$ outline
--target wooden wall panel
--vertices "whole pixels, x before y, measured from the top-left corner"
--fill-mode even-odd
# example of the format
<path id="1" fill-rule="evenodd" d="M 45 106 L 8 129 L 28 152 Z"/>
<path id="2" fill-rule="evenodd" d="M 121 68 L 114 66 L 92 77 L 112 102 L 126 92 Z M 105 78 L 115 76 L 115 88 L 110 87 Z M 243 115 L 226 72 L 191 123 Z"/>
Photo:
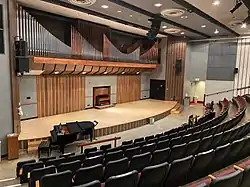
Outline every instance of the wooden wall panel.
<path id="1" fill-rule="evenodd" d="M 186 40 L 175 39 L 173 38 L 169 38 L 168 41 L 167 53 L 166 72 L 166 100 L 174 100 L 174 99 L 180 102 L 182 102 L 183 95 L 184 79 L 185 66 L 186 46 Z M 181 73 L 177 74 L 176 71 L 176 61 L 178 60 L 182 60 L 182 69 Z"/>
<path id="2" fill-rule="evenodd" d="M 17 0 L 8 0 L 7 3 L 7 16 L 8 28 L 6 28 L 6 31 L 8 31 L 8 39 L 5 39 L 5 42 L 8 42 L 9 50 L 9 58 L 11 78 L 11 88 L 12 96 L 11 94 L 12 105 L 12 109 L 13 127 L 13 132 L 18 133 L 20 133 L 21 129 L 20 121 L 20 117 L 17 112 L 18 110 L 20 99 L 18 79 L 16 75 L 15 67 L 16 62 L 14 56 L 15 58 L 15 52 L 13 48 L 17 34 Z"/>
<path id="3" fill-rule="evenodd" d="M 85 103 L 84 104 L 85 92 L 85 76 L 37 76 L 36 80 L 37 84 L 37 103 L 38 101 L 37 107 L 38 117 L 42 117 L 71 112 L 78 111 L 84 109 Z"/>
<path id="4" fill-rule="evenodd" d="M 139 75 L 124 76 L 120 75 L 122 76 L 117 76 L 117 103 L 122 103 L 135 101 L 140 100 L 141 90 L 141 76 Z"/>

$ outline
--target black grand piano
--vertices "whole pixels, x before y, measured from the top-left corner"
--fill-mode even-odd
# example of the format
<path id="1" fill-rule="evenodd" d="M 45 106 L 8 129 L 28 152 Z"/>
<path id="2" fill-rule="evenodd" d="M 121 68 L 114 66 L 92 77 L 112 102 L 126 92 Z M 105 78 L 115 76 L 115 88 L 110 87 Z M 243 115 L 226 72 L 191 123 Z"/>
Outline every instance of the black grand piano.
<path id="1" fill-rule="evenodd" d="M 60 146 L 60 152 L 64 153 L 64 146 L 75 141 L 79 140 L 79 137 L 86 135 L 89 135 L 92 142 L 93 138 L 94 128 L 97 124 L 97 123 L 95 120 L 94 122 L 90 121 L 84 121 L 80 122 L 72 122 L 64 124 L 55 125 L 53 130 L 50 131 L 51 137 L 50 136 L 50 141 L 51 145 L 56 145 Z"/>

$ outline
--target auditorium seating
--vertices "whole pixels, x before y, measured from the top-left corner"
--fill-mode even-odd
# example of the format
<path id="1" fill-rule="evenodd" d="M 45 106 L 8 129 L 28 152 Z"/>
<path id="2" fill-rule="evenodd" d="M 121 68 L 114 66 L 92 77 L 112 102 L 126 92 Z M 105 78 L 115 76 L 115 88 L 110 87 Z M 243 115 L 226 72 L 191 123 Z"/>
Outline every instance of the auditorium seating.
<path id="1" fill-rule="evenodd" d="M 54 166 L 50 166 L 48 167 L 36 169 L 33 169 L 30 173 L 29 187 L 36 187 L 36 181 L 40 181 L 41 177 L 45 176 L 44 175 L 56 173 L 56 167 Z"/>
<path id="2" fill-rule="evenodd" d="M 151 158 L 151 153 L 149 152 L 145 152 L 147 153 L 136 155 L 134 155 L 131 160 L 129 166 L 129 170 L 131 171 L 136 170 L 140 172 L 142 171 L 142 169 L 149 165 Z"/>
<path id="3" fill-rule="evenodd" d="M 108 179 L 109 177 L 121 174 L 128 172 L 129 162 L 128 158 L 122 158 L 124 159 L 116 160 L 108 162 L 105 168 L 104 176 L 104 180 Z"/>
<path id="4" fill-rule="evenodd" d="M 211 123 L 206 125 L 202 124 L 197 126 L 185 129 L 184 127 L 178 128 L 153 136 L 143 137 L 133 140 L 122 142 L 122 146 L 111 149 L 109 145 L 99 150 L 97 148 L 85 149 L 85 154 L 78 155 L 64 156 L 56 159 L 52 158 L 45 161 L 45 164 L 42 162 L 18 164 L 17 168 L 24 170 L 30 164 L 37 165 L 41 168 L 53 165 L 57 168 L 58 173 L 54 174 L 55 178 L 65 174 L 65 170 L 71 170 L 70 175 L 75 174 L 73 178 L 73 185 L 81 185 L 96 180 L 104 183 L 112 187 L 115 181 L 119 183 L 127 178 L 133 178 L 134 170 L 141 172 L 139 180 L 138 186 L 149 186 L 149 184 L 163 184 L 166 186 L 176 186 L 185 184 L 198 178 L 193 173 L 199 173 L 199 178 L 247 156 L 250 152 L 250 137 L 244 138 L 250 131 L 250 122 L 233 129 L 244 115 L 246 107 L 240 99 L 235 98 L 238 108 L 240 108 L 235 117 L 220 124 Z M 150 180 L 147 176 L 150 172 L 152 176 L 160 170 L 162 170 L 164 164 L 164 169 L 163 176 L 159 175 L 147 182 L 144 181 Z M 43 179 L 43 184 L 51 180 L 49 175 L 45 175 L 41 180 L 41 186 Z M 82 175 L 89 176 L 90 180 L 83 179 Z M 124 174 L 129 171 L 132 171 L 132 174 Z M 88 185 L 100 185 L 96 183 Z M 240 149 L 237 145 L 241 145 Z M 77 167 L 73 167 L 74 163 Z M 26 178 L 25 182 L 28 182 Z"/>
<path id="5" fill-rule="evenodd" d="M 79 187 L 101 187 L 101 185 L 100 181 L 91 181 L 93 182 L 85 183 L 87 184 L 76 186 Z"/>
<path id="6" fill-rule="evenodd" d="M 225 176 L 219 177 L 213 180 L 212 181 L 209 186 L 212 187 L 223 187 L 221 186 L 230 187 L 235 187 L 239 185 L 243 175 L 244 174 L 240 171 L 235 171 L 235 172 Z"/>
<path id="7" fill-rule="evenodd" d="M 144 168 L 142 172 L 141 171 L 140 179 L 138 185 L 138 187 L 146 187 L 159 186 L 159 187 L 163 186 L 165 178 L 168 172 L 169 168 L 169 164 L 166 162 L 158 165 L 151 166 Z"/>
<path id="8" fill-rule="evenodd" d="M 82 168 L 81 168 L 78 170 L 77 171 L 73 181 L 74 181 L 73 183 L 75 186 L 88 183 L 95 180 L 101 181 L 103 178 L 104 177 L 103 166 L 102 164 L 98 164 L 93 166 Z"/>
<path id="9" fill-rule="evenodd" d="M 115 176 L 110 177 L 105 183 L 105 187 L 137 187 L 138 176 L 138 172 L 137 171 L 133 171 L 131 172 Z"/>
<path id="10" fill-rule="evenodd" d="M 41 183 L 40 183 L 41 185 L 39 186 L 44 187 L 53 187 L 58 186 L 63 187 L 67 187 L 71 186 L 72 180 L 72 175 L 71 171 L 66 171 L 62 172 L 53 174 L 49 174 L 45 175 L 41 178 Z"/>
<path id="11" fill-rule="evenodd" d="M 83 165 L 85 167 L 96 165 L 98 164 L 102 164 L 103 163 L 103 159 L 104 159 L 103 155 L 98 155 L 100 156 L 91 157 L 84 160 Z"/>
<path id="12" fill-rule="evenodd" d="M 63 163 L 58 166 L 57 169 L 58 172 L 67 171 L 67 170 L 71 171 L 73 175 L 75 174 L 77 170 L 81 167 L 81 161 L 78 160 L 76 161 Z"/>

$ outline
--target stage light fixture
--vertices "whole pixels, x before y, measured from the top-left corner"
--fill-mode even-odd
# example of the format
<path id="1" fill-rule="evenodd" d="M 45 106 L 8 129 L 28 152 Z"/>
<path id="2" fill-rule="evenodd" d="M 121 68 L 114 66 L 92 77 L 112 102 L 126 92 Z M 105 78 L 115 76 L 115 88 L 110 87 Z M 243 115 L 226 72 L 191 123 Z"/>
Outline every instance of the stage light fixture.
<path id="1" fill-rule="evenodd" d="M 243 2 L 242 4 L 241 0 L 236 0 L 236 6 L 235 4 L 234 9 L 233 7 L 230 11 L 232 14 L 238 9 L 242 6 Z"/>

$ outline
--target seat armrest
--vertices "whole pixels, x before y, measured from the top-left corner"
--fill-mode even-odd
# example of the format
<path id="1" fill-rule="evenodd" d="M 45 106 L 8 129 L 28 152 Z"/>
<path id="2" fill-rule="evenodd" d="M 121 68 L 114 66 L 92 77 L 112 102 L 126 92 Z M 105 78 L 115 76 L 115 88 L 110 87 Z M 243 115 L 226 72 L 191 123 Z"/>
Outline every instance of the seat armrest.
<path id="1" fill-rule="evenodd" d="M 210 174 L 210 175 L 207 176 L 213 180 L 217 179 L 216 178 L 216 177 Z"/>
<path id="2" fill-rule="evenodd" d="M 244 170 L 244 169 L 236 165 L 232 166 L 235 168 L 233 169 L 239 170 L 243 172 Z"/>

